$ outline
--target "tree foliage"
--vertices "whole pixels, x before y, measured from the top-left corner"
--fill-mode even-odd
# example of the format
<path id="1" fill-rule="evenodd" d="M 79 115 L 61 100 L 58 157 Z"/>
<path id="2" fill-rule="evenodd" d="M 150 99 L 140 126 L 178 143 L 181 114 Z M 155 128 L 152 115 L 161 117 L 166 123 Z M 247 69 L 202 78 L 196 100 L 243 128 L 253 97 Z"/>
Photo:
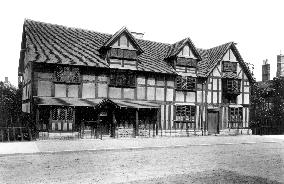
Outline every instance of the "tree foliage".
<path id="1" fill-rule="evenodd" d="M 21 114 L 21 95 L 22 97 L 21 91 L 14 86 L 12 85 L 8 82 L 4 82 L 0 81 L 0 127 L 13 126 L 17 126 L 20 124 Z"/>
<path id="2" fill-rule="evenodd" d="M 253 83 L 251 90 L 251 122 L 250 127 L 256 127 L 267 126 L 277 131 L 281 131 L 284 127 L 284 123 L 281 123 L 282 121 L 284 122 L 284 78 L 275 78 L 271 81 L 268 81 L 264 86 L 259 83 Z"/>

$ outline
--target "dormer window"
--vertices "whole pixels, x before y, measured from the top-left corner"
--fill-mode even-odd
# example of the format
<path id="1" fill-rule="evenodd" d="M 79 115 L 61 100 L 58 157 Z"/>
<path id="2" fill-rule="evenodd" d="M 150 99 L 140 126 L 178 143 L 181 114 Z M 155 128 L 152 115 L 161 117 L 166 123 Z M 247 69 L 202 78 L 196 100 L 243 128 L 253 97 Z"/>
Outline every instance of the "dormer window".
<path id="1" fill-rule="evenodd" d="M 135 50 L 131 50 L 116 48 L 111 48 L 110 50 L 110 54 L 108 55 L 112 58 L 125 59 L 133 59 L 135 60 L 137 58 L 137 54 Z"/>
<path id="2" fill-rule="evenodd" d="M 178 56 L 185 57 L 190 57 L 191 53 L 190 55 L 190 50 L 188 45 L 185 45 L 181 51 L 180 52 Z"/>
<path id="3" fill-rule="evenodd" d="M 236 73 L 237 71 L 237 62 L 223 61 L 223 72 L 232 72 Z"/>

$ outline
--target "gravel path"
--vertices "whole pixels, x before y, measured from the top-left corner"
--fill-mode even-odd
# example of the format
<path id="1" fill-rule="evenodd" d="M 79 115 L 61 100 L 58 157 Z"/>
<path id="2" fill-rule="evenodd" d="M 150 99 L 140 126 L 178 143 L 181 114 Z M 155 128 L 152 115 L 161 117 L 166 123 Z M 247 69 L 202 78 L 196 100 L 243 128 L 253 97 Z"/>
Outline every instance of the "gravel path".
<path id="1" fill-rule="evenodd" d="M 283 141 L 273 143 L 269 143 L 222 145 L 198 146 L 159 148 L 152 148 L 140 150 L 91 151 L 77 152 L 66 152 L 50 154 L 15 155 L 5 156 L 0 156 L 0 183 L 124 183 L 209 183 L 249 183 L 284 183 L 283 170 L 284 172 L 284 145 Z"/>

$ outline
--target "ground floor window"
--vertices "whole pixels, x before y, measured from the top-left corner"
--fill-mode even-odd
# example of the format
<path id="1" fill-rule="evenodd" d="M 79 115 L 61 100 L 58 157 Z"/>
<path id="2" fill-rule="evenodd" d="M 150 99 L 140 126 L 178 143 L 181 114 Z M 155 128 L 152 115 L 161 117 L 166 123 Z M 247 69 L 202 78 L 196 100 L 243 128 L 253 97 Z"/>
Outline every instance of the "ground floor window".
<path id="1" fill-rule="evenodd" d="M 241 128 L 243 123 L 243 108 L 241 107 L 231 107 L 229 108 L 228 117 L 228 128 Z"/>
<path id="2" fill-rule="evenodd" d="M 52 131 L 71 131 L 73 130 L 74 118 L 74 108 L 70 107 L 56 107 L 52 109 L 52 113 L 51 128 Z"/>
<path id="3" fill-rule="evenodd" d="M 186 105 L 177 105 L 176 108 L 176 120 L 179 121 L 186 121 L 195 122 L 195 116 L 196 110 L 196 106 Z"/>

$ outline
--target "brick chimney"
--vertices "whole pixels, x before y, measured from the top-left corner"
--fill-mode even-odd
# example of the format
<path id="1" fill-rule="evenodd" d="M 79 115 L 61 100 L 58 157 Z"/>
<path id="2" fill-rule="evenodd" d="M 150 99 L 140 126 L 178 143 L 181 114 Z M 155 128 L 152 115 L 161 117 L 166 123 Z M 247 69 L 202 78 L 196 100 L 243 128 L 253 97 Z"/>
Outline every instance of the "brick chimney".
<path id="1" fill-rule="evenodd" d="M 268 60 L 267 59 L 263 61 L 262 70 L 262 81 L 264 82 L 270 80 L 270 64 L 268 64 Z"/>
<path id="2" fill-rule="evenodd" d="M 144 33 L 135 32 L 131 32 L 131 34 L 135 37 L 133 38 L 139 39 L 143 39 L 144 35 Z"/>
<path id="3" fill-rule="evenodd" d="M 284 55 L 280 54 L 281 55 L 277 55 L 277 70 L 276 77 L 284 77 Z"/>
<path id="4" fill-rule="evenodd" d="M 8 77 L 5 77 L 5 81 L 3 82 L 8 83 L 9 82 L 8 79 Z"/>

